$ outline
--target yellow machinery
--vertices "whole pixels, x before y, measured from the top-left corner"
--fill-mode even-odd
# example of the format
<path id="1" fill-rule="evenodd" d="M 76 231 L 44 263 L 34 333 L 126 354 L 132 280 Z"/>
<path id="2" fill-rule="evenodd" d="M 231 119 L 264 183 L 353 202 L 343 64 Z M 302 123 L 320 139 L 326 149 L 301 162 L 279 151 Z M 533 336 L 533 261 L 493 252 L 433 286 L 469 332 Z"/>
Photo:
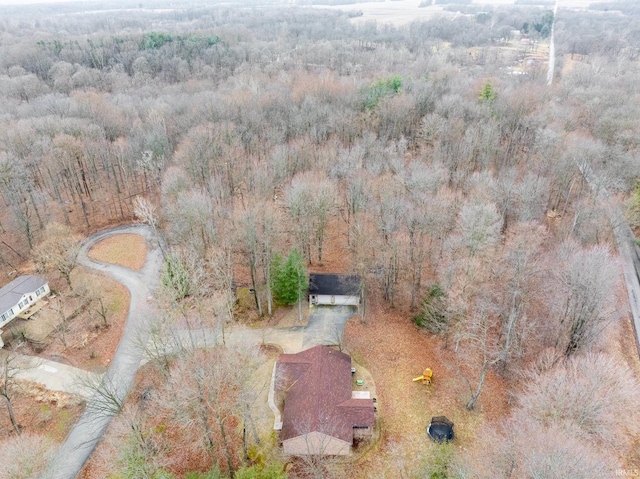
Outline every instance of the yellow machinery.
<path id="1" fill-rule="evenodd" d="M 413 379 L 413 382 L 422 381 L 422 384 L 426 384 L 429 385 L 431 384 L 433 372 L 430 368 L 426 368 L 424 371 L 422 376 L 417 377 Z"/>

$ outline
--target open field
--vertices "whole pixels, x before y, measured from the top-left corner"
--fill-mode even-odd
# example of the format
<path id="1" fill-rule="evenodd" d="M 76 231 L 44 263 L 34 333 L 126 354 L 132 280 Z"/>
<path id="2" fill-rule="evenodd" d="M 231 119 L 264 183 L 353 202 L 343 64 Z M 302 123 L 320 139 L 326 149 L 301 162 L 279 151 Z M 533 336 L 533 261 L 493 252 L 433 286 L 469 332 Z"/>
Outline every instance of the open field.
<path id="1" fill-rule="evenodd" d="M 328 6 L 322 5 L 313 6 L 317 8 L 324 8 L 349 12 L 361 12 L 362 14 L 351 19 L 355 23 L 364 23 L 372 21 L 397 25 L 403 25 L 415 21 L 423 21 L 442 16 L 453 18 L 460 16 L 459 12 L 444 10 L 445 5 L 441 4 L 424 7 L 419 7 L 423 0 L 388 0 L 383 2 L 366 2 L 347 5 Z M 559 7 L 585 9 L 593 2 L 589 0 L 559 0 Z M 474 0 L 473 4 L 480 6 L 507 6 L 516 4 L 514 0 Z M 543 8 L 552 8 L 547 5 Z M 459 8 L 465 8 L 462 4 Z"/>

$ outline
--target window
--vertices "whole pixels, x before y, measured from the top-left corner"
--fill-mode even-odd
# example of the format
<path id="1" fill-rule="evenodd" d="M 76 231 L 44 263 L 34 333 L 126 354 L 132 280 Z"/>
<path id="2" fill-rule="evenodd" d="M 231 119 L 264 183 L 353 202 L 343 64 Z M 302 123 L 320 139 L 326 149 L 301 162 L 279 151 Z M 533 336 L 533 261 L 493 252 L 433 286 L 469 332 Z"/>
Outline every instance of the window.
<path id="1" fill-rule="evenodd" d="M 18 306 L 21 310 L 23 306 L 23 302 L 22 301 L 18 303 Z"/>

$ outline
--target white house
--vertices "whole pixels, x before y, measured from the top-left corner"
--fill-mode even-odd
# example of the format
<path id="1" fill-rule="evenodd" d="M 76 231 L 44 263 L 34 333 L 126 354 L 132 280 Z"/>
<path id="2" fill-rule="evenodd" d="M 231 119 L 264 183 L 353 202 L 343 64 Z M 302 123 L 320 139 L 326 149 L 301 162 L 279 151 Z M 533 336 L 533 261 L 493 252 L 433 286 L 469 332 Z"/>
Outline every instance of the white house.
<path id="1" fill-rule="evenodd" d="M 49 285 L 47 281 L 38 277 L 29 275 L 24 275 L 15 279 L 0 289 L 0 328 L 8 323 L 13 319 L 32 305 L 50 293 Z"/>
<path id="2" fill-rule="evenodd" d="M 356 275 L 326 274 L 313 273 L 309 275 L 309 302 L 313 305 L 346 305 L 359 306 L 361 297 L 361 281 L 360 277 Z"/>

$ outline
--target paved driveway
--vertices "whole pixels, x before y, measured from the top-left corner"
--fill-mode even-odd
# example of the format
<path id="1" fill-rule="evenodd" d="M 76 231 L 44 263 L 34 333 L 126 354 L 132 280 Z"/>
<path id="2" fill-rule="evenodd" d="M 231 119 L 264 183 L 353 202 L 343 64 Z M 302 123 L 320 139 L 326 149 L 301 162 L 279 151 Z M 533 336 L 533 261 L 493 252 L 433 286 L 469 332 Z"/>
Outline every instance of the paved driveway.
<path id="1" fill-rule="evenodd" d="M 150 333 L 150 324 L 148 320 L 151 310 L 148 300 L 158 280 L 162 259 L 160 249 L 154 246 L 154 238 L 150 229 L 144 226 L 138 225 L 108 229 L 92 235 L 83 244 L 77 259 L 85 266 L 103 272 L 126 286 L 130 292 L 130 308 L 123 334 L 109 368 L 103 379 L 102 392 L 96 392 L 89 400 L 83 414 L 57 452 L 42 478 L 49 479 L 68 479 L 75 478 L 104 433 L 117 409 L 118 404 L 122 402 L 132 384 L 143 355 L 143 349 L 140 345 L 146 343 Z M 134 233 L 145 237 L 150 246 L 144 266 L 141 271 L 134 271 L 127 268 L 94 260 L 88 257 L 88 252 L 95 243 L 107 237 L 126 233 Z"/>
<path id="2" fill-rule="evenodd" d="M 81 264 L 103 272 L 125 285 L 131 293 L 130 308 L 123 334 L 109 369 L 103 379 L 103 393 L 98 392 L 89 399 L 86 410 L 61 446 L 43 477 L 47 479 L 70 479 L 76 477 L 108 426 L 119 405 L 123 400 L 132 384 L 134 376 L 143 358 L 144 351 L 141 345 L 146 344 L 151 334 L 151 325 L 148 320 L 151 307 L 148 301 L 157 282 L 162 261 L 161 252 L 154 243 L 150 229 L 137 225 L 110 229 L 94 234 L 85 241 L 78 257 Z M 232 327 L 227 331 L 230 341 L 254 341 L 280 345 L 286 353 L 296 353 L 320 344 L 332 345 L 341 344 L 345 322 L 356 313 L 356 308 L 347 306 L 316 306 L 311 308 L 307 325 L 285 328 L 268 328 L 253 330 Z M 136 233 L 146 238 L 150 247 L 144 267 L 138 272 L 119 266 L 100 262 L 89 258 L 87 253 L 94 244 L 107 237 L 124 233 Z M 192 346 L 205 347 L 221 342 L 221 331 L 202 330 L 189 332 L 179 331 L 175 333 L 180 343 L 184 344 L 186 333 Z"/>
<path id="3" fill-rule="evenodd" d="M 357 308 L 350 306 L 312 306 L 310 310 L 307 325 L 303 326 L 258 328 L 253 329 L 242 326 L 227 326 L 224 340 L 227 344 L 242 343 L 260 343 L 273 344 L 282 348 L 283 352 L 290 354 L 294 354 L 320 344 L 327 345 L 337 345 L 341 344 L 345 325 L 348 319 L 356 314 Z M 165 343 L 169 350 L 163 350 L 164 354 L 182 348 L 206 348 L 223 342 L 222 332 L 209 329 L 183 330 L 172 332 L 174 343 Z"/>
<path id="4" fill-rule="evenodd" d="M 302 336 L 302 351 L 317 345 L 337 345 L 341 344 L 345 325 L 348 319 L 357 313 L 357 308 L 353 306 L 311 306 L 307 326 L 303 329 Z"/>

